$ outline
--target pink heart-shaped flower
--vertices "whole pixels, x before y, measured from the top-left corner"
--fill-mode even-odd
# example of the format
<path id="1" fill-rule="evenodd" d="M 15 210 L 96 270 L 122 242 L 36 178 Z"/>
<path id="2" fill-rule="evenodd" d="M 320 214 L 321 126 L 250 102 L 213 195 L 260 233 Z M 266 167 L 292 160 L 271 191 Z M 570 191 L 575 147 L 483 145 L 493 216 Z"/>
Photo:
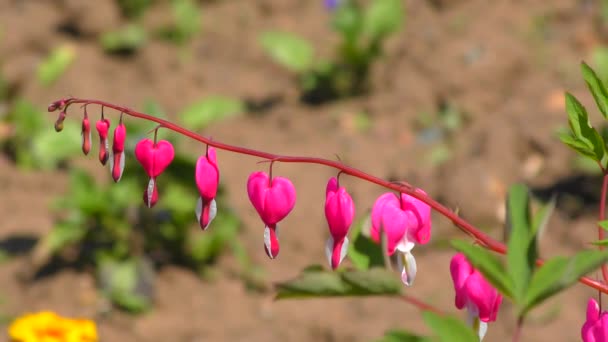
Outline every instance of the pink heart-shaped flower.
<path id="1" fill-rule="evenodd" d="M 370 233 L 373 240 L 379 243 L 381 240 L 382 233 L 386 234 L 388 244 L 387 248 L 389 255 L 393 254 L 397 246 L 401 241 L 407 231 L 407 218 L 406 213 L 401 210 L 401 205 L 399 199 L 392 193 L 385 193 L 377 199 L 373 206 L 371 215 L 372 225 Z"/>
<path id="2" fill-rule="evenodd" d="M 283 177 L 276 177 L 270 180 L 268 175 L 264 172 L 254 172 L 249 177 L 247 184 L 248 197 L 262 220 L 267 225 L 271 227 L 286 217 L 293 208 L 296 200 L 296 194 L 295 189 L 291 181 Z"/>
<path id="3" fill-rule="evenodd" d="M 213 147 L 209 146 L 205 155 L 203 155 L 197 160 L 195 172 L 195 181 L 201 197 L 205 201 L 209 202 L 215 198 L 216 196 L 219 183 L 219 171 L 217 163 L 216 151 Z"/>
<path id="4" fill-rule="evenodd" d="M 172 161 L 174 157 L 174 149 L 171 143 L 165 140 L 161 140 L 156 143 L 149 139 L 143 139 L 138 142 L 135 149 L 135 157 L 145 170 L 149 177 L 154 178 L 161 174 L 169 165 Z"/>

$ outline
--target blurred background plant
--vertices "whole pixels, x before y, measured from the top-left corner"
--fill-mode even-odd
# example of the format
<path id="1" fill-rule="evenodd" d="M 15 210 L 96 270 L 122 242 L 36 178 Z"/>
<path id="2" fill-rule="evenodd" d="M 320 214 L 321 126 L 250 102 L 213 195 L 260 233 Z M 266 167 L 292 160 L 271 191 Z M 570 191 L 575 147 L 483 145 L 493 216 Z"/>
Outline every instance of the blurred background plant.
<path id="1" fill-rule="evenodd" d="M 405 14 L 403 2 L 399 0 L 377 0 L 365 4 L 357 0 L 334 0 L 325 2 L 326 8 L 331 17 L 331 27 L 340 37 L 340 42 L 336 48 L 335 56 L 331 60 L 317 59 L 312 43 L 292 33 L 277 31 L 263 32 L 259 38 L 261 45 L 273 60 L 295 74 L 301 91 L 302 100 L 309 103 L 319 103 L 366 93 L 370 87 L 370 71 L 373 64 L 382 56 L 384 43 L 391 35 L 399 31 L 403 25 Z"/>

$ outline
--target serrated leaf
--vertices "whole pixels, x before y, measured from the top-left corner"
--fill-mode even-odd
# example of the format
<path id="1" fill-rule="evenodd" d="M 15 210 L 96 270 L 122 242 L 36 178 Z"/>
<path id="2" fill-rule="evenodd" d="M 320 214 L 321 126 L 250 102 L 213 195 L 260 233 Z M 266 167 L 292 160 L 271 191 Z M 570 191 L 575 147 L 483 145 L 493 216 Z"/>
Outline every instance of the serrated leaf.
<path id="1" fill-rule="evenodd" d="M 504 267 L 499 259 L 489 251 L 478 246 L 472 245 L 466 241 L 454 240 L 451 243 L 455 249 L 463 253 L 472 265 L 483 274 L 484 278 L 503 294 L 508 297 L 513 298 L 513 285 Z"/>
<path id="2" fill-rule="evenodd" d="M 593 149 L 586 144 L 582 141 L 568 133 L 559 133 L 558 136 L 561 141 L 568 146 L 578 152 L 583 156 L 588 157 L 597 162 Z"/>
<path id="3" fill-rule="evenodd" d="M 591 126 L 586 109 L 584 107 L 573 95 L 567 93 L 565 94 L 566 104 L 566 109 L 568 114 L 570 127 L 575 141 L 582 142 L 592 153 L 594 159 L 599 162 L 603 160 L 606 153 L 606 147 L 603 139 L 597 131 Z M 585 155 L 589 155 L 589 151 L 584 151 Z M 578 149 L 573 146 L 573 148 Z"/>
<path id="4" fill-rule="evenodd" d="M 180 117 L 185 126 L 192 130 L 200 130 L 212 123 L 218 121 L 234 116 L 242 114 L 245 110 L 245 106 L 243 102 L 239 100 L 227 97 L 219 96 L 210 96 L 187 107 L 180 115 Z"/>
<path id="5" fill-rule="evenodd" d="M 313 60 L 314 50 L 312 45 L 304 39 L 294 34 L 285 32 L 269 31 L 271 32 L 264 32 L 260 37 L 260 42 L 265 51 L 278 63 L 295 72 L 303 72 L 311 68 Z"/>
<path id="6" fill-rule="evenodd" d="M 385 333 L 383 337 L 374 341 L 375 342 L 421 342 L 432 341 L 428 338 L 423 336 L 416 335 L 408 331 L 402 330 L 390 330 Z"/>
<path id="7" fill-rule="evenodd" d="M 380 39 L 398 30 L 402 26 L 405 15 L 405 11 L 402 0 L 374 0 L 369 6 L 364 15 L 364 32 L 373 39 Z"/>
<path id="8" fill-rule="evenodd" d="M 529 192 L 527 187 L 522 184 L 515 184 L 509 189 L 507 201 L 507 220 L 506 225 L 509 232 L 507 259 L 507 270 L 513 286 L 513 293 L 516 303 L 523 297 L 533 270 L 534 270 L 537 253 L 536 246 L 536 240 L 532 234 Z"/>
<path id="9" fill-rule="evenodd" d="M 455 317 L 447 316 L 441 316 L 429 311 L 423 312 L 423 318 L 426 323 L 437 336 L 439 341 L 446 342 L 478 342 L 479 338 L 473 330 L 463 322 Z"/>
<path id="10" fill-rule="evenodd" d="M 586 83 L 594 98 L 598 108 L 605 118 L 608 118 L 608 92 L 605 87 L 603 83 L 596 74 L 593 69 L 588 66 L 584 61 L 581 64 L 582 73 Z"/>
<path id="11" fill-rule="evenodd" d="M 343 273 L 314 269 L 303 272 L 296 278 L 290 281 L 280 283 L 276 286 L 277 290 L 276 299 L 322 297 L 357 296 L 376 296 L 399 295 L 403 288 L 402 284 L 393 273 L 381 268 L 374 268 L 366 271 L 348 271 Z"/>
<path id="12" fill-rule="evenodd" d="M 525 303 L 522 314 L 524 314 L 548 298 L 569 287 L 577 282 L 579 278 L 598 268 L 608 260 L 608 251 L 595 251 L 590 250 L 577 253 L 571 257 L 556 257 L 549 260 L 536 271 L 532 277 L 526 295 Z"/>
<path id="13" fill-rule="evenodd" d="M 65 71 L 74 60 L 76 57 L 76 52 L 75 48 L 69 45 L 61 45 L 53 50 L 39 66 L 37 74 L 39 80 L 44 86 L 48 86 L 55 82 Z"/>

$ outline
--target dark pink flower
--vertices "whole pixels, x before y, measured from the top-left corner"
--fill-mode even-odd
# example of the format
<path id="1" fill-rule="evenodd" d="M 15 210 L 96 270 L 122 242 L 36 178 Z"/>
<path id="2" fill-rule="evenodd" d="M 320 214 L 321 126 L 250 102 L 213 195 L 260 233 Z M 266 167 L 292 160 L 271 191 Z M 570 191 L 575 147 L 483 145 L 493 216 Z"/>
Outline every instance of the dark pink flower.
<path id="1" fill-rule="evenodd" d="M 110 126 L 110 121 L 102 116 L 103 118 L 96 122 L 96 130 L 98 131 L 100 144 L 99 156 L 99 160 L 104 166 L 109 158 L 109 151 L 108 134 Z"/>
<path id="2" fill-rule="evenodd" d="M 605 311 L 601 312 L 598 304 L 592 297 L 588 302 L 586 317 L 586 320 L 582 327 L 581 332 L 582 342 L 608 342 L 608 312 Z"/>
<path id="3" fill-rule="evenodd" d="M 120 179 L 124 170 L 125 162 L 125 158 L 124 149 L 126 138 L 126 128 L 121 119 L 118 126 L 115 128 L 114 132 L 112 149 L 113 153 L 112 157 L 110 160 L 110 167 L 113 179 L 117 183 Z"/>
<path id="4" fill-rule="evenodd" d="M 88 116 L 85 111 L 85 113 L 82 122 L 81 128 L 82 142 L 82 150 L 85 155 L 86 155 L 90 152 L 91 144 L 91 131 L 90 122 Z"/>
<path id="5" fill-rule="evenodd" d="M 452 259 L 450 265 L 450 272 L 453 280 L 455 292 L 455 304 L 458 309 L 467 308 L 470 320 L 475 322 L 474 326 L 479 326 L 478 333 L 480 340 L 484 337 L 487 330 L 487 323 L 495 321 L 503 296 L 473 267 L 462 253 L 457 253 Z"/>
<path id="6" fill-rule="evenodd" d="M 202 156 L 197 160 L 195 172 L 195 180 L 200 196 L 197 203 L 196 210 L 196 215 L 201 229 L 206 230 L 211 222 L 215 217 L 217 213 L 217 206 L 215 198 L 216 197 L 219 183 L 219 169 L 217 163 L 216 151 L 213 147 L 209 146 L 205 155 Z"/>
<path id="7" fill-rule="evenodd" d="M 326 254 L 329 263 L 332 269 L 336 269 L 339 265 L 346 255 L 349 242 L 347 235 L 349 229 L 352 223 L 355 213 L 354 203 L 351 197 L 346 191 L 344 187 L 339 187 L 338 180 L 333 176 L 328 182 L 326 189 L 325 214 L 328 224 L 331 237 L 327 240 L 326 249 Z"/>
<path id="8" fill-rule="evenodd" d="M 406 194 L 402 194 L 398 197 L 392 193 L 385 193 L 376 200 L 373 206 L 371 216 L 371 238 L 378 243 L 382 240 L 382 234 L 386 236 L 388 254 L 393 255 L 397 249 L 399 252 L 398 262 L 402 271 L 402 280 L 405 285 L 410 286 L 413 284 L 417 271 L 416 261 L 411 251 L 416 244 L 425 244 L 430 240 L 431 228 L 431 211 L 429 206 L 425 203 L 413 197 Z M 416 190 L 419 191 L 424 194 L 423 190 Z"/>
<path id="9" fill-rule="evenodd" d="M 271 259 L 275 258 L 279 252 L 279 244 L 277 234 L 278 228 L 277 223 L 286 217 L 293 208 L 296 200 L 296 194 L 294 186 L 287 178 L 281 177 L 270 178 L 265 172 L 254 172 L 249 177 L 247 185 L 248 197 L 265 225 L 264 238 L 265 251 Z"/>
<path id="10" fill-rule="evenodd" d="M 161 140 L 156 143 L 149 139 L 143 139 L 138 142 L 135 149 L 135 157 L 142 166 L 150 178 L 148 185 L 144 193 L 144 203 L 149 207 L 154 206 L 158 199 L 158 193 L 156 183 L 156 178 L 167 168 L 174 158 L 174 149 L 171 143 L 165 140 Z"/>

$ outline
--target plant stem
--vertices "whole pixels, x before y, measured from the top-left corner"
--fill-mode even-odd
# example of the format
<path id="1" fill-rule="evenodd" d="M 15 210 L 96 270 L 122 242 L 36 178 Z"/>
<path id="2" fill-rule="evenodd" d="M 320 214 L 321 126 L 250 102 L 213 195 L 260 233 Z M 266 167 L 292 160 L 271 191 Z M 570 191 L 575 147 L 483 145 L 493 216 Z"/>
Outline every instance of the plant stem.
<path id="1" fill-rule="evenodd" d="M 506 254 L 506 246 L 498 241 L 493 239 L 446 207 L 423 193 L 413 186 L 405 182 L 391 182 L 372 175 L 337 161 L 312 157 L 288 156 L 274 154 L 238 146 L 226 144 L 202 136 L 171 122 L 121 106 L 100 100 L 88 99 L 70 98 L 65 100 L 65 113 L 70 105 L 77 104 L 89 105 L 94 104 L 113 109 L 126 115 L 157 123 L 163 127 L 190 138 L 218 149 L 265 159 L 273 162 L 318 164 L 333 168 L 352 176 L 400 193 L 404 193 L 425 203 L 451 221 L 458 228 L 484 247 L 497 253 Z M 578 281 L 602 292 L 608 294 L 608 285 L 587 277 L 582 277 Z M 538 259 L 536 263 L 541 266 L 544 260 Z"/>
<path id="2" fill-rule="evenodd" d="M 601 192 L 600 204 L 599 213 L 599 221 L 605 220 L 606 212 L 606 198 L 608 190 L 608 173 L 604 170 Z M 602 272 L 604 284 L 608 284 L 608 266 L 605 264 L 603 264 L 601 270 L 602 268 Z M 605 240 L 605 232 L 603 228 L 598 225 L 598 240 Z M 602 250 L 605 248 L 601 244 L 598 249 Z"/>
<path id="3" fill-rule="evenodd" d="M 512 342 L 518 342 L 520 338 L 522 329 L 523 329 L 523 316 L 519 316 L 521 317 L 518 317 L 515 329 L 512 340 Z"/>

